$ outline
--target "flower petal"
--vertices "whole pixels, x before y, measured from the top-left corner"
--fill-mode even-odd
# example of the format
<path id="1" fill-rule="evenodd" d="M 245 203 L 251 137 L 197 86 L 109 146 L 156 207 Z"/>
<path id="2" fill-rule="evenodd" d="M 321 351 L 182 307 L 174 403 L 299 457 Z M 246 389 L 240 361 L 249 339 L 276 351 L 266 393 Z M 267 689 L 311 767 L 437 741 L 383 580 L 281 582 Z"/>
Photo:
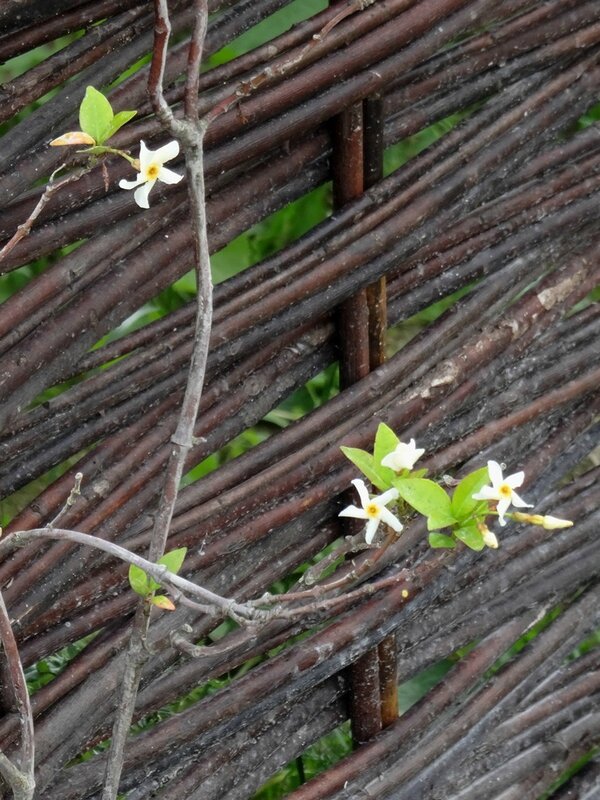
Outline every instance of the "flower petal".
<path id="1" fill-rule="evenodd" d="M 164 167 L 160 167 L 158 174 L 157 179 L 167 184 L 175 184 L 182 180 L 183 176 L 168 169 Z"/>
<path id="2" fill-rule="evenodd" d="M 417 448 L 415 439 L 411 439 L 409 443 L 409 447 L 414 455 L 414 459 L 415 461 L 419 458 L 424 454 L 425 450 L 424 448 Z"/>
<path id="3" fill-rule="evenodd" d="M 360 479 L 353 479 L 351 482 L 355 487 L 359 495 L 361 503 L 363 507 L 367 506 L 370 501 L 369 493 L 364 482 Z"/>
<path id="4" fill-rule="evenodd" d="M 121 179 L 118 184 L 120 188 L 128 190 L 132 189 L 138 186 L 144 182 L 144 177 L 140 173 L 135 180 L 129 180 Z"/>
<path id="5" fill-rule="evenodd" d="M 399 442 L 391 453 L 389 453 L 382 459 L 381 464 L 392 469 L 398 473 L 404 469 L 412 470 L 416 461 L 425 451 L 420 448 L 416 448 L 415 440 L 411 439 L 409 443 Z"/>
<path id="6" fill-rule="evenodd" d="M 488 469 L 488 473 L 492 484 L 494 488 L 495 488 L 503 482 L 502 470 L 500 466 L 497 462 L 491 460 L 487 462 Z"/>
<path id="7" fill-rule="evenodd" d="M 359 519 L 368 519 L 366 512 L 361 507 L 360 509 L 353 505 L 349 505 L 340 512 L 339 512 L 338 516 L 343 517 L 351 517 Z"/>
<path id="8" fill-rule="evenodd" d="M 524 473 L 525 472 L 521 471 L 508 476 L 504 480 L 504 482 L 513 489 L 521 486 L 524 480 Z"/>
<path id="9" fill-rule="evenodd" d="M 179 142 L 176 140 L 172 140 L 152 153 L 154 160 L 160 162 L 162 164 L 176 157 L 179 153 Z"/>
<path id="10" fill-rule="evenodd" d="M 395 453 L 396 452 L 392 451 L 382 458 L 381 463 L 382 466 L 390 468 L 395 470 L 396 466 L 396 458 Z"/>
<path id="11" fill-rule="evenodd" d="M 399 491 L 395 488 L 391 488 L 383 493 L 383 494 L 376 498 L 378 503 L 382 505 L 386 505 L 399 497 Z"/>
<path id="12" fill-rule="evenodd" d="M 142 185 L 135 191 L 134 196 L 135 201 L 141 208 L 148 209 L 149 205 L 148 196 L 156 181 L 147 181 Z"/>
<path id="13" fill-rule="evenodd" d="M 472 499 L 479 500 L 499 500 L 499 495 L 496 489 L 491 486 L 483 486 L 478 492 L 472 495 Z"/>
<path id="14" fill-rule="evenodd" d="M 402 523 L 396 517 L 388 508 L 382 507 L 381 510 L 381 521 L 391 527 L 394 531 L 398 532 L 402 531 L 403 527 Z"/>
<path id="15" fill-rule="evenodd" d="M 379 524 L 379 521 L 376 519 L 369 519 L 365 531 L 365 540 L 367 544 L 371 544 L 373 540 Z"/>
<path id="16" fill-rule="evenodd" d="M 146 173 L 148 167 L 153 159 L 154 153 L 147 148 L 143 140 L 140 140 L 140 151 L 139 156 L 140 168 L 140 172 L 144 174 Z"/>
<path id="17" fill-rule="evenodd" d="M 502 526 L 506 525 L 506 521 L 504 519 L 504 515 L 510 505 L 510 500 L 505 498 L 501 498 L 497 505 L 497 513 L 498 511 L 500 525 Z"/>
<path id="18" fill-rule="evenodd" d="M 514 506 L 521 508 L 527 507 L 532 508 L 534 504 L 529 504 L 525 502 L 522 498 L 513 491 L 511 497 L 511 501 Z"/>

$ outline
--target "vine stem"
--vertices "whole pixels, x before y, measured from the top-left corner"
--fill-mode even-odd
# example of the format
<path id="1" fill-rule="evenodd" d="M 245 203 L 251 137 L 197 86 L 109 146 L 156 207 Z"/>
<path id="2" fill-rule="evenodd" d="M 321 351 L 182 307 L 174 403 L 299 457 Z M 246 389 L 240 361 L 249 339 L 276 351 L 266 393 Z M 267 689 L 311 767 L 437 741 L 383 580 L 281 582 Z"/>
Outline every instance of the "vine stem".
<path id="1" fill-rule="evenodd" d="M 213 608 L 215 616 L 232 613 L 236 616 L 249 621 L 262 618 L 263 614 L 255 615 L 252 604 L 237 603 L 233 600 L 217 594 L 197 584 L 171 572 L 164 566 L 153 562 L 114 543 L 80 531 L 47 526 L 47 527 L 14 532 L 0 543 L 0 555 L 39 539 L 52 539 L 71 542 L 100 550 L 124 562 L 139 567 L 150 577 L 170 590 L 176 598 L 182 593 L 198 598 L 206 609 Z"/>
<path id="2" fill-rule="evenodd" d="M 187 455 L 193 444 L 193 432 L 203 388 L 212 322 L 212 283 L 207 233 L 203 157 L 203 141 L 208 121 L 198 119 L 198 91 L 201 60 L 208 19 L 208 0 L 194 0 L 193 13 L 194 25 L 188 55 L 188 70 L 184 102 L 185 120 L 176 120 L 164 97 L 163 80 L 171 28 L 167 0 L 154 0 L 155 34 L 148 89 L 154 110 L 166 129 L 180 141 L 185 155 L 188 192 L 190 201 L 197 284 L 197 306 L 194 344 L 185 392 L 177 428 L 171 439 L 172 447 L 166 469 L 162 492 L 154 522 L 149 549 L 149 561 L 157 561 L 164 551 Z M 140 600 L 133 624 L 105 773 L 102 800 L 116 800 L 123 765 L 126 740 L 133 718 L 142 668 L 148 656 L 147 643 L 151 604 Z"/>
<path id="3" fill-rule="evenodd" d="M 13 250 L 22 239 L 29 235 L 34 223 L 55 192 L 62 187 L 72 182 L 79 180 L 91 168 L 87 167 L 79 168 L 59 181 L 55 181 L 56 176 L 67 165 L 63 163 L 56 169 L 51 174 L 45 189 L 34 208 L 24 222 L 18 226 L 16 231 L 0 250 L 0 262 Z"/>

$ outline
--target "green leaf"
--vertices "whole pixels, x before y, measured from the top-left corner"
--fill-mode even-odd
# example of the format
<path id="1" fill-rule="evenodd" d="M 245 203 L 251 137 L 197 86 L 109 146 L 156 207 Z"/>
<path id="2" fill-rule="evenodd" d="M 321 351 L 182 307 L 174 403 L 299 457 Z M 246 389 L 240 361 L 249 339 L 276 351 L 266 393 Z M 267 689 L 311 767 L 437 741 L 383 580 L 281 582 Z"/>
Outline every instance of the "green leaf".
<path id="1" fill-rule="evenodd" d="M 479 530 L 475 522 L 472 522 L 458 528 L 454 532 L 455 536 L 471 549 L 477 551 L 482 550 L 485 546 L 482 533 Z"/>
<path id="2" fill-rule="evenodd" d="M 452 514 L 450 498 L 441 486 L 428 479 L 418 478 L 400 478 L 394 481 L 394 486 L 398 489 L 400 496 L 411 506 L 428 518 L 428 530 L 433 530 L 455 524 L 456 520 Z"/>
<path id="3" fill-rule="evenodd" d="M 449 548 L 451 549 L 456 547 L 456 542 L 453 537 L 447 535 L 433 532 L 435 533 L 429 533 L 428 538 L 429 543 L 432 548 Z"/>
<path id="4" fill-rule="evenodd" d="M 374 456 L 375 464 L 379 467 L 383 458 L 390 453 L 394 451 L 399 442 L 399 440 L 395 433 L 384 423 L 380 423 L 376 433 L 374 448 Z M 389 469 L 390 473 L 393 474 L 393 470 L 384 467 L 384 469 Z"/>
<path id="5" fill-rule="evenodd" d="M 138 111 L 132 110 L 125 111 L 121 111 L 115 114 L 104 138 L 106 140 L 113 136 L 116 132 L 136 115 Z"/>
<path id="6" fill-rule="evenodd" d="M 172 574 L 178 574 L 184 561 L 187 551 L 186 546 L 181 548 L 175 549 L 165 554 L 159 559 L 157 563 L 166 567 Z"/>
<path id="7" fill-rule="evenodd" d="M 476 493 L 485 485 L 489 482 L 488 468 L 486 466 L 471 473 L 464 477 L 455 488 L 451 502 L 452 512 L 457 520 L 463 520 L 472 514 L 478 506 L 482 504 L 483 501 L 473 500 L 472 495 Z"/>
<path id="8" fill-rule="evenodd" d="M 153 590 L 150 584 L 150 580 L 146 573 L 138 566 L 131 564 L 129 568 L 129 583 L 134 592 L 143 597 L 148 596 Z"/>
<path id="9" fill-rule="evenodd" d="M 371 482 L 375 486 L 383 492 L 390 488 L 390 482 L 385 480 L 385 476 L 381 474 L 385 468 L 376 469 L 374 461 L 374 457 L 369 453 L 357 448 L 342 446 L 341 449 L 344 454 Z"/>
<path id="10" fill-rule="evenodd" d="M 99 145 L 103 143 L 108 136 L 110 128 L 113 122 L 114 116 L 110 103 L 104 95 L 93 87 L 88 86 L 79 111 L 79 120 L 81 129 L 94 138 L 95 142 Z"/>

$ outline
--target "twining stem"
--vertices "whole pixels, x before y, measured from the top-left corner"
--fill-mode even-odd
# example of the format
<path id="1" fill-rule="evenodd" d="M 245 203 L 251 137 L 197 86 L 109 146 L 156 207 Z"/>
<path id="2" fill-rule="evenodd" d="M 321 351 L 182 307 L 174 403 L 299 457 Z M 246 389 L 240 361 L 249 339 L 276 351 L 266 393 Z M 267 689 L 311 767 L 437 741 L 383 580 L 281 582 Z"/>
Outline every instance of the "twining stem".
<path id="1" fill-rule="evenodd" d="M 56 176 L 61 170 L 65 168 L 66 164 L 61 164 L 57 169 L 52 172 L 45 189 L 38 202 L 26 220 L 18 226 L 16 231 L 9 241 L 0 249 L 0 263 L 14 248 L 19 242 L 29 234 L 35 221 L 50 200 L 53 193 L 67 184 L 77 180 L 84 174 L 89 171 L 90 167 L 82 167 L 57 182 L 54 180 Z"/>
<path id="2" fill-rule="evenodd" d="M 208 11 L 206 0 L 194 0 L 194 27 L 190 44 L 184 106 L 185 120 L 176 120 L 164 98 L 163 81 L 170 30 L 168 0 L 155 0 L 155 37 L 148 89 L 155 112 L 169 132 L 180 140 L 185 155 L 188 192 L 190 201 L 197 284 L 197 307 L 194 343 L 187 383 L 177 428 L 171 439 L 172 448 L 166 469 L 165 478 L 150 542 L 149 559 L 154 562 L 163 555 L 187 455 L 193 443 L 193 432 L 203 388 L 212 320 L 212 285 L 206 223 L 203 153 L 203 140 L 207 123 L 197 117 L 199 76 L 203 45 L 207 27 Z M 150 618 L 150 604 L 140 601 L 132 628 L 121 691 L 106 768 L 102 800 L 116 800 L 123 764 L 126 739 L 133 717 L 142 668 L 147 656 L 146 642 Z"/>
<path id="3" fill-rule="evenodd" d="M 248 604 L 238 604 L 234 600 L 223 597 L 180 576 L 170 572 L 165 566 L 154 563 L 110 541 L 78 531 L 47 526 L 47 527 L 13 532 L 0 542 L 0 555 L 10 552 L 16 547 L 23 546 L 32 541 L 43 539 L 51 539 L 70 542 L 98 549 L 126 563 L 135 565 L 144 571 L 152 579 L 170 589 L 177 600 L 179 592 L 198 598 L 207 607 L 213 608 L 215 615 L 226 615 L 232 612 L 238 617 L 251 620 L 256 618 L 252 607 Z"/>

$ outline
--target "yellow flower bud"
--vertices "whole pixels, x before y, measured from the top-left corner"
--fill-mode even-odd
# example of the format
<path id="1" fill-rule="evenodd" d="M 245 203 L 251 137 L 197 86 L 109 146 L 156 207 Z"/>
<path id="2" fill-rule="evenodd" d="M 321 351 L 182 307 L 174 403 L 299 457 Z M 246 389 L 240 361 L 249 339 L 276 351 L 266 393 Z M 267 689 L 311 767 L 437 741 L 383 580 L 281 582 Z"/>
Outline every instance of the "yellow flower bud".
<path id="1" fill-rule="evenodd" d="M 573 522 L 548 515 L 530 514 L 518 512 L 513 512 L 511 516 L 515 521 L 539 526 L 549 530 L 571 527 Z"/>

